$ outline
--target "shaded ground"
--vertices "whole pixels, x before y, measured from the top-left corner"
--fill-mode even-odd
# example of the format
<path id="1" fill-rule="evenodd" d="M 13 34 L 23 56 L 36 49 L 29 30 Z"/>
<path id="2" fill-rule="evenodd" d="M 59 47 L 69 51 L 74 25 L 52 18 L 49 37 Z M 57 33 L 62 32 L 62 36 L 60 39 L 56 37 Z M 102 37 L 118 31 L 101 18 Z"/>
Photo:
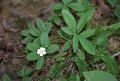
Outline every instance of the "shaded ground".
<path id="1" fill-rule="evenodd" d="M 3 74 L 6 73 L 12 77 L 14 81 L 21 81 L 17 75 L 16 76 L 16 71 L 19 70 L 25 63 L 26 65 L 28 64 L 26 60 L 25 61 L 24 47 L 21 43 L 22 38 L 20 34 L 20 30 L 25 28 L 27 23 L 32 22 L 34 22 L 34 19 L 38 17 L 40 17 L 45 20 L 49 16 L 51 7 L 53 4 L 54 3 L 53 0 L 0 0 L 0 69 L 0 81 L 1 81 Z"/>

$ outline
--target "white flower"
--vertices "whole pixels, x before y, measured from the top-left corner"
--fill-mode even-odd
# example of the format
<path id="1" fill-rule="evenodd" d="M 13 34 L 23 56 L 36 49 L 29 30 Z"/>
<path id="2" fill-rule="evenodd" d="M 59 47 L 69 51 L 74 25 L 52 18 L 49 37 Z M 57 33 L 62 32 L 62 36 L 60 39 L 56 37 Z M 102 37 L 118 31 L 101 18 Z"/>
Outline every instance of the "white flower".
<path id="1" fill-rule="evenodd" d="M 45 52 L 46 49 L 42 47 L 40 47 L 37 51 L 37 55 L 38 53 L 41 57 L 42 56 L 46 55 L 46 50 Z"/>

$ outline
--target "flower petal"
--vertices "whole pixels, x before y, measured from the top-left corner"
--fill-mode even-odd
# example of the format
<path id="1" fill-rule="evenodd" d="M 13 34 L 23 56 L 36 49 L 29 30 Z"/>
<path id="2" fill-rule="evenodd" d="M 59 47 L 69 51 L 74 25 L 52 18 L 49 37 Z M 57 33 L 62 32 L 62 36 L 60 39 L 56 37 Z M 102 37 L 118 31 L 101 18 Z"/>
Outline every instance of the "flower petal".
<path id="1" fill-rule="evenodd" d="M 37 51 L 37 54 L 41 53 L 40 52 L 39 48 Z"/>
<path id="2" fill-rule="evenodd" d="M 40 50 L 45 51 L 46 49 L 42 47 L 40 47 Z"/>
<path id="3" fill-rule="evenodd" d="M 41 54 L 38 55 L 43 56 L 42 52 Z"/>
<path id="4" fill-rule="evenodd" d="M 46 51 L 42 52 L 44 54 L 42 55 L 46 55 Z"/>

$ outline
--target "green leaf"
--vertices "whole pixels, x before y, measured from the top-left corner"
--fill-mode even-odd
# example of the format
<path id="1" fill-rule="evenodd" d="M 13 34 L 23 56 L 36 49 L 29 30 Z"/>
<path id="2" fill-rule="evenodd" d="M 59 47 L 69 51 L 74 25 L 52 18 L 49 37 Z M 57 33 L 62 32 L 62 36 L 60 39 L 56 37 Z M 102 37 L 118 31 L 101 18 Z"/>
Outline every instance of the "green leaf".
<path id="1" fill-rule="evenodd" d="M 59 25 L 60 25 L 61 21 L 59 17 L 55 17 L 55 19 L 54 19 L 56 24 Z"/>
<path id="2" fill-rule="evenodd" d="M 113 7 L 115 6 L 118 0 L 107 0 L 109 4 Z"/>
<path id="3" fill-rule="evenodd" d="M 63 51 L 65 51 L 69 49 L 70 47 L 70 41 L 68 41 L 64 43 L 61 49 Z"/>
<path id="4" fill-rule="evenodd" d="M 17 71 L 17 73 L 20 77 L 24 77 L 24 76 L 21 71 Z"/>
<path id="5" fill-rule="evenodd" d="M 41 32 L 44 32 L 45 30 L 45 26 L 44 22 L 40 19 L 38 17 L 37 22 L 37 26 Z"/>
<path id="6" fill-rule="evenodd" d="M 70 12 L 66 10 L 62 10 L 63 17 L 65 21 L 69 28 L 75 32 L 76 32 L 76 23 L 75 19 L 71 13 Z M 72 22 L 71 23 L 71 21 L 72 21 Z"/>
<path id="7" fill-rule="evenodd" d="M 32 69 L 28 68 L 26 68 L 25 75 L 23 76 L 27 76 L 26 77 L 30 75 L 32 73 Z"/>
<path id="8" fill-rule="evenodd" d="M 69 7 L 74 10 L 77 11 L 82 12 L 80 11 L 85 11 L 84 6 L 82 4 L 76 3 L 70 3 L 72 4 L 68 4 L 68 8 Z"/>
<path id="9" fill-rule="evenodd" d="M 111 74 L 103 71 L 89 71 L 87 72 L 83 72 L 84 76 L 86 79 L 86 81 L 119 81 L 115 78 L 116 77 Z"/>
<path id="10" fill-rule="evenodd" d="M 95 49 L 91 42 L 86 39 L 82 37 L 79 37 L 79 40 L 83 48 L 89 53 L 93 55 L 95 55 Z"/>
<path id="11" fill-rule="evenodd" d="M 49 54 L 53 53 L 58 50 L 59 46 L 54 44 L 49 47 L 48 48 L 46 51 L 47 51 L 47 54 Z"/>
<path id="12" fill-rule="evenodd" d="M 52 29 L 52 24 L 51 23 L 47 23 L 46 26 L 46 32 L 49 34 Z"/>
<path id="13" fill-rule="evenodd" d="M 69 35 L 73 35 L 74 33 L 69 29 L 71 28 L 66 27 L 62 27 L 61 30 L 67 34 Z"/>
<path id="14" fill-rule="evenodd" d="M 71 73 L 70 74 L 68 81 L 76 81 L 76 74 L 73 72 Z"/>
<path id="15" fill-rule="evenodd" d="M 3 77 L 3 81 L 12 81 L 8 75 L 6 74 L 4 74 Z"/>
<path id="16" fill-rule="evenodd" d="M 68 36 L 66 36 L 64 32 L 60 30 L 57 31 L 58 35 L 60 35 L 63 39 L 68 40 Z"/>
<path id="17" fill-rule="evenodd" d="M 35 52 L 32 52 L 28 54 L 27 57 L 28 60 L 31 61 L 37 60 L 40 56 Z"/>
<path id="18" fill-rule="evenodd" d="M 78 43 L 79 45 L 78 41 L 78 37 L 79 36 L 75 35 L 73 37 L 73 46 L 72 44 L 74 53 L 78 50 Z"/>
<path id="19" fill-rule="evenodd" d="M 81 50 L 78 49 L 78 51 L 76 53 L 81 60 L 85 60 L 85 54 L 82 53 Z"/>
<path id="20" fill-rule="evenodd" d="M 25 77 L 24 76 L 23 81 L 31 81 L 31 78 L 29 77 Z"/>
<path id="21" fill-rule="evenodd" d="M 65 6 L 61 9 L 64 10 L 69 11 L 69 8 L 66 6 Z"/>
<path id="22" fill-rule="evenodd" d="M 20 72 L 19 70 L 17 73 L 20 77 L 25 77 L 29 76 L 32 72 L 32 70 L 31 69 L 26 67 L 27 66 L 23 66 Z"/>
<path id="23" fill-rule="evenodd" d="M 79 34 L 81 35 L 78 36 L 82 37 L 81 36 L 85 38 L 87 38 L 91 36 L 95 33 L 95 29 L 88 29 L 86 30 Z"/>
<path id="24" fill-rule="evenodd" d="M 47 32 L 43 32 L 41 35 L 40 41 L 41 39 L 40 43 L 41 41 L 41 46 L 44 47 L 48 47 L 50 44 L 50 40 L 48 36 L 48 33 Z"/>
<path id="25" fill-rule="evenodd" d="M 36 43 L 40 45 L 40 36 L 32 41 L 34 42 L 32 43 Z"/>
<path id="26" fill-rule="evenodd" d="M 77 3 L 82 3 L 83 0 L 77 0 Z"/>
<path id="27" fill-rule="evenodd" d="M 78 69 L 80 73 L 80 76 L 83 76 L 82 72 L 87 71 L 87 63 L 83 60 L 79 60 L 81 59 L 77 56 L 74 57 L 73 58 L 72 56 L 71 61 L 74 62 Z"/>
<path id="28" fill-rule="evenodd" d="M 62 9 L 63 5 L 62 3 L 56 3 L 53 7 L 53 9 Z"/>
<path id="29" fill-rule="evenodd" d="M 80 3 L 82 3 L 85 8 L 86 11 L 92 9 L 90 8 L 94 8 L 93 7 L 89 0 L 76 0 Z"/>
<path id="30" fill-rule="evenodd" d="M 60 81 L 68 81 L 63 77 L 62 78 L 61 76 Z"/>
<path id="31" fill-rule="evenodd" d="M 22 42 L 23 44 L 27 44 L 31 42 L 34 38 L 31 36 L 26 37 L 23 41 L 22 39 Z"/>
<path id="32" fill-rule="evenodd" d="M 39 59 L 37 61 L 36 66 L 36 70 L 40 70 L 43 66 L 44 62 L 44 57 L 39 57 Z"/>
<path id="33" fill-rule="evenodd" d="M 61 61 L 65 59 L 65 55 L 68 53 L 66 52 L 67 53 L 62 53 L 55 55 L 55 58 L 59 61 Z"/>
<path id="34" fill-rule="evenodd" d="M 79 75 L 77 73 L 76 81 L 81 81 Z"/>
<path id="35" fill-rule="evenodd" d="M 115 16 L 117 16 L 119 22 L 120 20 L 120 5 L 116 5 L 115 7 L 115 11 L 114 12 Z"/>
<path id="36" fill-rule="evenodd" d="M 29 30 L 25 30 L 27 29 L 21 31 L 21 35 L 25 36 L 29 36 Z"/>
<path id="37" fill-rule="evenodd" d="M 77 31 L 78 33 L 82 30 L 85 25 L 91 18 L 93 14 L 94 10 L 90 10 L 88 11 L 84 14 L 83 15 L 80 19 L 77 24 Z"/>
<path id="38" fill-rule="evenodd" d="M 40 77 L 39 81 L 50 81 L 48 79 L 50 78 L 47 76 L 42 76 L 44 77 Z"/>
<path id="39" fill-rule="evenodd" d="M 120 29 L 120 22 L 113 24 L 109 26 L 103 26 L 104 29 L 104 27 L 110 30 L 115 30 Z"/>
<path id="40" fill-rule="evenodd" d="M 30 51 L 32 51 L 36 52 L 37 50 L 40 46 L 36 43 L 29 43 L 28 42 L 27 47 Z"/>
<path id="41" fill-rule="evenodd" d="M 52 66 L 50 70 L 50 75 L 49 73 L 50 78 L 57 77 L 61 75 L 63 64 L 61 63 L 57 63 L 53 65 Z"/>
<path id="42" fill-rule="evenodd" d="M 50 15 L 52 16 L 48 17 L 48 21 L 53 21 L 56 16 L 57 15 Z"/>
<path id="43" fill-rule="evenodd" d="M 106 55 L 105 58 L 106 67 L 108 72 L 112 73 L 113 75 L 117 76 L 118 72 L 119 74 L 118 66 L 116 61 L 112 55 Z"/>
<path id="44" fill-rule="evenodd" d="M 107 33 L 108 35 L 107 31 L 105 32 L 104 32 L 99 35 L 97 35 L 97 39 L 95 40 L 97 41 L 96 44 L 98 45 L 102 45 L 107 44 L 108 40 L 107 37 L 108 37 Z"/>
<path id="45" fill-rule="evenodd" d="M 41 33 L 37 28 L 36 29 L 34 24 L 29 24 L 28 26 L 30 27 L 29 31 L 31 35 L 35 36 L 39 36 Z"/>
<path id="46" fill-rule="evenodd" d="M 67 4 L 73 1 L 74 0 L 63 0 L 61 1 L 65 4 Z"/>

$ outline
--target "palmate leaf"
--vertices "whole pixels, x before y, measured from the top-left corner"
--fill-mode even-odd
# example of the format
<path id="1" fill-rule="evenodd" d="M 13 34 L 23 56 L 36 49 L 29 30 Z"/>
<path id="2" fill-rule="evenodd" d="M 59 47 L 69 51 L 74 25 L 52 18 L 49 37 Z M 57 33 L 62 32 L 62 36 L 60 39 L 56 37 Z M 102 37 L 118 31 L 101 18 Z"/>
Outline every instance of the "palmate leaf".
<path id="1" fill-rule="evenodd" d="M 81 60 L 85 60 L 85 54 L 82 53 L 80 49 L 78 49 L 78 51 L 76 53 Z"/>
<path id="2" fill-rule="evenodd" d="M 83 11 L 85 10 L 83 5 L 78 3 L 70 3 L 72 4 L 68 4 L 68 8 L 69 7 L 74 10 L 76 11 L 80 11 L 78 12 Z"/>
<path id="3" fill-rule="evenodd" d="M 63 31 L 58 30 L 57 32 L 59 36 L 60 35 L 63 39 L 68 40 L 68 36 L 65 35 Z"/>
<path id="4" fill-rule="evenodd" d="M 63 53 L 62 53 L 55 55 L 56 60 L 59 61 L 63 61 L 65 58 L 65 54 L 66 56 L 67 52 Z"/>
<path id="5" fill-rule="evenodd" d="M 55 17 L 55 19 L 54 20 L 57 25 L 60 25 L 61 21 L 59 17 Z"/>
<path id="6" fill-rule="evenodd" d="M 37 26 L 41 32 L 44 32 L 45 30 L 45 24 L 42 20 L 38 18 L 37 21 Z"/>
<path id="7" fill-rule="evenodd" d="M 60 76 L 61 75 L 61 71 L 63 66 L 63 63 L 57 63 L 53 65 L 50 70 L 50 75 L 49 73 L 50 78 L 54 78 Z"/>
<path id="8" fill-rule="evenodd" d="M 95 55 L 95 48 L 92 44 L 91 42 L 86 39 L 82 37 L 79 37 L 79 39 L 80 43 L 85 50 L 89 53 L 93 55 Z"/>
<path id="9" fill-rule="evenodd" d="M 79 34 L 80 38 L 82 35 L 82 37 L 87 38 L 91 36 L 95 33 L 95 29 L 88 29 Z"/>
<path id="10" fill-rule="evenodd" d="M 40 40 L 42 48 L 43 47 L 48 47 L 50 44 L 50 40 L 47 32 L 43 32 L 41 35 Z"/>
<path id="11" fill-rule="evenodd" d="M 73 37 L 73 46 L 72 44 L 74 53 L 78 50 L 78 45 L 79 45 L 78 41 L 78 37 L 79 36 L 75 35 Z"/>
<path id="12" fill-rule="evenodd" d="M 22 81 L 31 81 L 31 78 L 29 77 L 24 77 Z"/>
<path id="13" fill-rule="evenodd" d="M 113 7 L 115 6 L 118 0 L 107 0 L 109 4 Z"/>
<path id="14" fill-rule="evenodd" d="M 68 41 L 64 43 L 61 49 L 63 51 L 65 51 L 69 49 L 70 47 L 71 42 L 69 41 Z"/>
<path id="15" fill-rule="evenodd" d="M 62 12 L 63 17 L 66 23 L 70 29 L 74 32 L 76 32 L 76 23 L 75 19 L 72 14 L 68 11 L 63 9 Z"/>
<path id="16" fill-rule="evenodd" d="M 72 30 L 68 27 L 62 27 L 62 29 L 61 27 L 62 31 L 69 35 L 73 35 L 74 34 Z"/>
<path id="17" fill-rule="evenodd" d="M 56 3 L 53 7 L 53 9 L 62 9 L 63 5 L 62 3 Z"/>
<path id="18" fill-rule="evenodd" d="M 119 81 L 115 78 L 116 77 L 111 74 L 103 71 L 89 71 L 87 72 L 83 72 L 84 76 L 86 80 L 87 81 Z"/>
<path id="19" fill-rule="evenodd" d="M 62 78 L 61 76 L 60 81 L 68 81 L 63 77 Z"/>
<path id="20" fill-rule="evenodd" d="M 116 5 L 115 8 L 115 13 L 114 11 L 115 16 L 117 16 L 119 22 L 120 20 L 120 5 Z"/>
<path id="21" fill-rule="evenodd" d="M 110 31 L 120 29 L 120 22 L 117 23 L 113 24 L 109 26 L 103 26 L 102 28 L 105 30 L 112 30 Z"/>
<path id="22" fill-rule="evenodd" d="M 87 11 L 80 19 L 77 24 L 77 32 L 79 33 L 83 28 L 87 22 L 91 19 L 92 15 L 93 15 L 94 9 L 90 9 L 92 10 Z"/>
<path id="23" fill-rule="evenodd" d="M 37 50 L 40 46 L 36 43 L 29 43 L 28 42 L 27 47 L 30 51 L 32 51 L 36 52 Z"/>
<path id="24" fill-rule="evenodd" d="M 32 52 L 28 54 L 27 57 L 27 58 L 29 61 L 33 61 L 39 59 L 40 56 L 35 52 Z"/>
<path id="25" fill-rule="evenodd" d="M 30 75 L 32 73 L 32 69 L 28 68 L 25 66 L 23 66 L 21 70 L 22 71 L 19 71 L 17 72 L 20 77 L 26 77 Z"/>
<path id="26" fill-rule="evenodd" d="M 67 4 L 73 1 L 74 0 L 63 0 L 61 1 L 65 4 Z"/>
<path id="27" fill-rule="evenodd" d="M 35 29 L 35 25 L 31 23 L 32 24 L 27 25 L 29 26 L 29 33 L 34 36 L 38 36 L 42 33 L 36 28 Z"/>
<path id="28" fill-rule="evenodd" d="M 27 44 L 31 42 L 34 38 L 31 36 L 26 37 L 23 41 L 22 39 L 22 42 L 23 44 Z"/>
<path id="29" fill-rule="evenodd" d="M 33 40 L 33 43 L 36 43 L 40 45 L 40 36 L 36 38 Z"/>
<path id="30" fill-rule="evenodd" d="M 52 45 L 49 47 L 48 46 L 47 52 L 48 54 L 53 53 L 58 50 L 59 46 L 54 44 Z"/>
<path id="31" fill-rule="evenodd" d="M 77 73 L 76 81 L 81 81 L 80 78 L 80 77 Z"/>
<path id="32" fill-rule="evenodd" d="M 26 36 L 31 36 L 29 34 L 29 30 L 25 30 L 27 29 L 21 31 L 21 35 Z"/>
<path id="33" fill-rule="evenodd" d="M 107 55 L 106 57 L 105 55 L 105 60 L 107 71 L 111 73 L 116 76 L 119 72 L 117 63 L 113 56 L 111 55 Z"/>
<path id="34" fill-rule="evenodd" d="M 76 73 L 72 72 L 71 74 L 70 72 L 70 75 L 67 81 L 76 81 Z"/>
<path id="35" fill-rule="evenodd" d="M 77 56 L 75 56 L 71 58 L 71 62 L 72 60 L 73 64 L 74 62 L 77 67 L 80 73 L 80 76 L 83 76 L 82 72 L 88 71 L 87 70 L 87 63 L 83 60 L 82 60 Z"/>
<path id="36" fill-rule="evenodd" d="M 47 23 L 45 29 L 48 34 L 49 34 L 52 29 L 52 23 Z"/>
<path id="37" fill-rule="evenodd" d="M 7 74 L 4 74 L 3 79 L 3 81 L 12 81 L 10 78 Z"/>
<path id="38" fill-rule="evenodd" d="M 44 57 L 39 57 L 39 59 L 37 61 L 36 66 L 36 70 L 40 70 L 43 66 L 44 62 Z"/>

